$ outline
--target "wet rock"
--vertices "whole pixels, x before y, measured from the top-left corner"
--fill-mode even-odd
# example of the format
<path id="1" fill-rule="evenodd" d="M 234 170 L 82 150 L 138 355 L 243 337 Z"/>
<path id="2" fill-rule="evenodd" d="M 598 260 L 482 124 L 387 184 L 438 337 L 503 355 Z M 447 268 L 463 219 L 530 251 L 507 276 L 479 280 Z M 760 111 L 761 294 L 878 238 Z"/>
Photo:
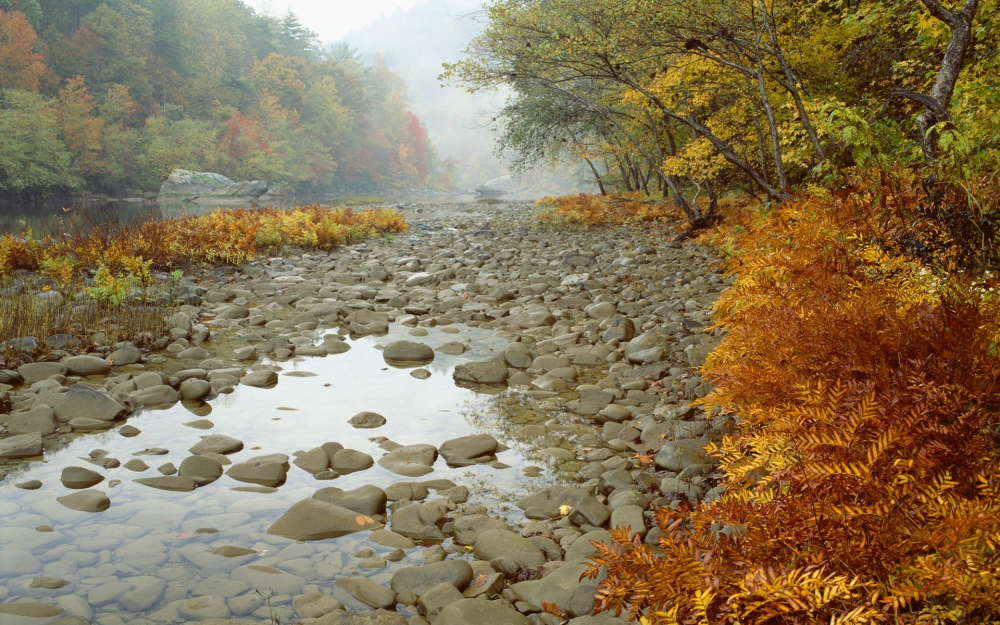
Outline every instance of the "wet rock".
<path id="1" fill-rule="evenodd" d="M 443 344 L 434 350 L 448 355 L 452 355 L 456 356 L 464 354 L 468 349 L 466 345 L 460 342 L 454 341 Z"/>
<path id="2" fill-rule="evenodd" d="M 486 560 L 491 560 L 498 557 L 506 557 L 515 561 L 520 568 L 532 568 L 543 564 L 546 560 L 544 553 L 528 539 L 509 531 L 501 530 L 489 530 L 480 534 L 476 540 L 474 551 L 477 557 Z"/>
<path id="3" fill-rule="evenodd" d="M 489 384 L 501 384 L 505 383 L 508 377 L 508 370 L 505 362 L 498 360 L 492 360 L 483 362 L 464 363 L 457 366 L 454 371 L 453 376 L 456 381 L 472 383 Z"/>
<path id="4" fill-rule="evenodd" d="M 111 428 L 113 426 L 113 422 L 109 421 L 104 421 L 80 417 L 69 420 L 68 424 L 74 431 L 83 432 L 87 432 L 103 430 Z"/>
<path id="5" fill-rule="evenodd" d="M 387 500 L 385 492 L 381 489 L 372 485 L 365 485 L 353 490 L 344 490 L 332 487 L 321 489 L 312 495 L 314 499 L 336 505 L 368 516 L 385 514 Z M 403 541 L 410 542 L 404 537 Z"/>
<path id="6" fill-rule="evenodd" d="M 147 486 L 163 490 L 179 492 L 189 492 L 194 490 L 199 481 L 191 477 L 187 477 L 168 475 L 145 478 L 134 478 L 134 482 Z"/>
<path id="7" fill-rule="evenodd" d="M 65 365 L 68 374 L 78 376 L 101 375 L 109 373 L 111 369 L 111 363 L 104 359 L 89 355 L 70 356 L 63 360 L 62 364 Z"/>
<path id="8" fill-rule="evenodd" d="M 108 509 L 110 506 L 110 500 L 103 492 L 92 489 L 87 489 L 55 499 L 62 505 L 73 510 L 82 512 L 95 513 Z"/>
<path id="9" fill-rule="evenodd" d="M 384 468 L 397 474 L 412 477 L 420 476 L 429 473 L 433 470 L 432 466 L 437 458 L 438 452 L 436 448 L 430 445 L 422 444 L 401 447 L 391 451 L 378 460 L 378 464 Z"/>
<path id="10" fill-rule="evenodd" d="M 201 621 L 212 618 L 225 618 L 230 615 L 230 611 L 223 597 L 215 595 L 209 595 L 191 599 L 181 604 L 177 609 L 177 614 L 182 618 L 194 621 Z"/>
<path id="11" fill-rule="evenodd" d="M 145 462 L 141 460 L 136 458 L 128 461 L 123 465 L 125 469 L 136 472 L 141 472 L 146 471 L 150 468 Z"/>
<path id="12" fill-rule="evenodd" d="M 37 480 L 29 480 L 24 482 L 18 483 L 15 484 L 15 487 L 24 490 L 37 490 L 43 485 L 41 481 Z"/>
<path id="13" fill-rule="evenodd" d="M 342 589 L 359 601 L 373 608 L 389 608 L 394 606 L 396 602 L 396 594 L 393 590 L 386 588 L 367 578 L 358 578 L 342 577 L 335 582 L 335 586 Z"/>
<path id="14" fill-rule="evenodd" d="M 127 437 L 132 437 L 136 436 L 141 433 L 141 430 L 131 425 L 125 425 L 118 429 L 118 433 L 122 436 Z"/>
<path id="15" fill-rule="evenodd" d="M 46 577 L 35 577 L 30 584 L 30 588 L 54 590 L 64 587 L 71 583 L 67 580 L 58 578 Z"/>
<path id="16" fill-rule="evenodd" d="M 505 361 L 509 366 L 521 369 L 525 369 L 531 366 L 533 358 L 531 353 L 527 346 L 522 343 L 513 343 L 503 353 Z"/>
<path id="17" fill-rule="evenodd" d="M 386 420 L 383 416 L 373 412 L 366 411 L 356 414 L 347 422 L 355 428 L 362 429 L 373 429 L 385 425 Z"/>
<path id="18" fill-rule="evenodd" d="M 209 353 L 201 347 L 193 346 L 182 350 L 176 354 L 176 357 L 181 360 L 202 360 L 208 357 Z"/>
<path id="19" fill-rule="evenodd" d="M 135 407 L 144 406 L 153 406 L 170 405 L 175 403 L 180 400 L 181 396 L 176 390 L 169 386 L 165 385 L 159 385 L 135 391 L 129 394 L 129 403 Z"/>
<path id="20" fill-rule="evenodd" d="M 418 606 L 422 613 L 431 621 L 435 620 L 441 610 L 452 603 L 462 600 L 463 596 L 459 590 L 453 585 L 449 583 L 443 583 L 435 586 L 422 595 L 418 602 Z"/>
<path id="21" fill-rule="evenodd" d="M 665 441 L 655 459 L 655 465 L 662 469 L 679 473 L 690 465 L 712 464 L 713 460 L 703 448 L 711 442 L 704 438 L 694 438 L 692 439 L 678 439 Z"/>
<path id="22" fill-rule="evenodd" d="M 612 317 L 617 314 L 617 310 L 613 304 L 609 302 L 602 302 L 585 307 L 584 310 L 587 316 L 593 319 L 603 319 Z"/>
<path id="23" fill-rule="evenodd" d="M 166 580 L 152 576 L 130 577 L 130 583 L 134 586 L 133 590 L 127 591 L 118 598 L 119 605 L 130 612 L 143 612 L 159 602 L 163 595 L 167 584 Z"/>
<path id="24" fill-rule="evenodd" d="M 450 440 L 441 445 L 439 452 L 449 465 L 455 467 L 490 462 L 497 459 L 495 455 L 499 444 L 490 434 L 480 434 L 467 436 Z"/>
<path id="25" fill-rule="evenodd" d="M 276 372 L 268 370 L 262 370 L 248 373 L 240 379 L 240 383 L 247 386 L 256 387 L 270 387 L 276 385 L 279 379 Z"/>
<path id="26" fill-rule="evenodd" d="M 33 407 L 30 411 L 13 415 L 7 426 L 8 433 L 12 435 L 20 435 L 34 433 L 38 433 L 42 435 L 50 434 L 55 431 L 57 425 L 54 413 L 50 407 L 43 405 Z"/>
<path id="27" fill-rule="evenodd" d="M 418 368 L 410 372 L 411 377 L 417 378 L 422 380 L 431 377 L 431 372 L 426 369 Z"/>
<path id="28" fill-rule="evenodd" d="M 208 396 L 212 391 L 211 385 L 208 381 L 196 379 L 188 379 L 183 382 L 179 388 L 180 397 L 185 400 L 192 401 L 196 401 L 201 400 Z"/>
<path id="29" fill-rule="evenodd" d="M 104 477 L 100 474 L 94 471 L 81 467 L 65 467 L 61 474 L 61 483 L 68 488 L 75 489 L 84 489 L 95 485 L 103 481 Z"/>
<path id="30" fill-rule="evenodd" d="M 330 459 L 322 448 L 317 447 L 297 456 L 293 463 L 304 471 L 314 475 L 327 470 L 329 466 Z"/>
<path id="31" fill-rule="evenodd" d="M 61 403 L 56 409 L 56 415 L 61 422 L 68 422 L 77 418 L 83 418 L 101 421 L 112 421 L 126 412 L 126 408 L 106 395 L 83 384 L 77 383 L 70 387 Z"/>
<path id="32" fill-rule="evenodd" d="M 521 614 L 511 607 L 506 607 L 503 603 L 476 599 L 463 599 L 450 604 L 440 611 L 434 625 L 532 625 L 526 616 Z"/>
<path id="33" fill-rule="evenodd" d="M 222 475 L 223 471 L 222 465 L 217 461 L 211 458 L 200 455 L 193 455 L 186 458 L 181 463 L 178 472 L 179 476 L 195 478 L 199 486 L 208 483 L 217 479 Z"/>
<path id="34" fill-rule="evenodd" d="M 243 449 L 243 442 L 231 437 L 223 435 L 216 434 L 204 437 L 201 441 L 189 449 L 191 453 L 199 455 L 209 453 L 215 453 L 225 455 L 237 452 Z"/>
<path id="35" fill-rule="evenodd" d="M 107 357 L 113 366 L 121 366 L 138 363 L 141 359 L 141 353 L 136 347 L 124 347 L 114 351 Z"/>
<path id="36" fill-rule="evenodd" d="M 390 342 L 383 351 L 383 357 L 386 362 L 391 364 L 412 363 L 426 364 L 434 360 L 434 350 L 426 344 L 403 340 Z"/>
<path id="37" fill-rule="evenodd" d="M 331 469 L 341 474 L 349 473 L 367 469 L 374 465 L 374 459 L 368 454 L 352 449 L 341 449 L 332 455 L 330 465 Z"/>
<path id="38" fill-rule="evenodd" d="M 319 592 L 314 592 L 296 598 L 293 603 L 296 612 L 303 618 L 316 618 L 328 614 L 332 612 L 346 610 L 343 604 L 330 596 Z"/>
<path id="39" fill-rule="evenodd" d="M 453 525 L 454 541 L 459 544 L 471 546 L 475 544 L 477 539 L 481 533 L 493 530 L 499 530 L 510 531 L 511 528 L 502 520 L 493 518 L 482 514 L 475 514 L 462 517 L 455 520 Z"/>
<path id="40" fill-rule="evenodd" d="M 645 525 L 643 514 L 644 507 L 636 505 L 629 505 L 614 509 L 610 517 L 610 528 L 628 527 L 633 534 L 645 536 L 647 529 Z"/>
<path id="41" fill-rule="evenodd" d="M 4 621 L 8 618 L 13 622 L 22 623 L 26 623 L 30 621 L 15 620 L 19 617 L 26 619 L 52 619 L 64 613 L 63 608 L 45 603 L 26 601 L 13 603 L 0 603 L 0 615 L 8 615 L 0 620 Z"/>
<path id="42" fill-rule="evenodd" d="M 369 540 L 373 543 L 388 547 L 399 549 L 409 549 L 414 547 L 415 543 L 408 538 L 397 533 L 391 530 L 381 529 L 371 533 Z"/>
<path id="43" fill-rule="evenodd" d="M 10 459 L 30 457 L 42 454 L 43 448 L 41 434 L 35 433 L 17 435 L 2 439 L 0 439 L 0 458 L 6 458 Z"/>
<path id="44" fill-rule="evenodd" d="M 432 274 L 425 272 L 417 272 L 407 278 L 405 282 L 405 286 L 410 287 L 422 286 L 433 282 L 435 279 Z"/>
<path id="45" fill-rule="evenodd" d="M 439 527 L 444 523 L 444 515 L 440 507 L 423 504 L 412 504 L 396 510 L 389 517 L 389 526 L 394 532 L 415 540 L 431 540 L 440 541 L 445 538 Z"/>
<path id="46" fill-rule="evenodd" d="M 424 594 L 438 584 L 447 583 L 462 591 L 467 587 L 473 578 L 473 571 L 471 566 L 466 562 L 459 560 L 448 560 L 425 565 L 401 568 L 394 572 L 391 579 L 391 587 L 397 593 L 412 592 L 419 596 Z"/>
<path id="47" fill-rule="evenodd" d="M 225 545 L 211 550 L 211 553 L 217 555 L 228 558 L 240 557 L 249 555 L 256 554 L 255 550 L 233 545 Z"/>
<path id="48" fill-rule="evenodd" d="M 295 540 L 319 540 L 345 535 L 371 527 L 370 519 L 360 518 L 355 511 L 315 499 L 310 498 L 302 500 L 295 504 L 272 524 L 266 533 L 278 535 Z"/>
<path id="49" fill-rule="evenodd" d="M 17 372 L 26 384 L 32 384 L 39 381 L 44 380 L 54 375 L 65 375 L 67 372 L 67 368 L 63 363 L 45 362 L 23 364 L 18 368 Z"/>
<path id="50" fill-rule="evenodd" d="M 599 410 L 596 416 L 597 420 L 601 422 L 608 422 L 621 423 L 632 418 L 632 413 L 626 407 L 616 404 L 610 404 Z"/>
<path id="51" fill-rule="evenodd" d="M 287 465 L 276 462 L 247 461 L 247 462 L 234 464 L 226 471 L 226 475 L 235 480 L 271 487 L 281 486 L 287 480 Z"/>

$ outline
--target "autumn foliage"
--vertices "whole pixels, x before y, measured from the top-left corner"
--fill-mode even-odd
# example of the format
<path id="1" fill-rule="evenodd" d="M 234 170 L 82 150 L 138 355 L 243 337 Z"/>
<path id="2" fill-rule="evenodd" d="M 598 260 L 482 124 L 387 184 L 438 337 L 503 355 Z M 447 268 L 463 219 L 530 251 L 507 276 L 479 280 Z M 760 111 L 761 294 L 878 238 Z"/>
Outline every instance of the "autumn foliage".
<path id="1" fill-rule="evenodd" d="M 544 209 L 535 216 L 542 223 L 552 225 L 577 226 L 589 227 L 594 226 L 621 225 L 632 223 L 667 221 L 677 218 L 678 212 L 665 201 L 650 200 L 639 193 L 631 193 L 606 196 L 600 196 L 593 194 L 582 193 L 555 197 L 542 197 L 535 204 Z"/>
<path id="2" fill-rule="evenodd" d="M 287 209 L 272 208 L 219 210 L 203 216 L 191 216 L 98 228 L 87 233 L 70 236 L 34 238 L 30 232 L 18 237 L 8 234 L 0 239 L 0 274 L 17 269 L 33 270 L 64 266 L 83 271 L 104 267 L 125 274 L 136 274 L 140 265 L 156 270 L 169 270 L 202 263 L 239 264 L 255 258 L 258 254 L 279 249 L 285 245 L 308 249 L 325 249 L 379 235 L 406 231 L 406 224 L 401 214 L 390 209 L 353 210 L 349 208 L 330 208 L 310 205 Z"/>
<path id="3" fill-rule="evenodd" d="M 10 12 L 0 11 L 0 89 L 20 89 L 33 90 L 38 88 L 39 80 L 45 69 L 41 56 L 33 50 L 37 37 L 23 13 L 18 11 Z"/>
<path id="4" fill-rule="evenodd" d="M 1000 619 L 1000 460 L 998 453 L 1000 305 L 992 273 L 943 269 L 960 251 L 961 241 L 953 241 L 926 259 L 894 252 L 892 243 L 910 229 L 922 203 L 929 201 L 921 186 L 903 175 L 849 179 L 843 192 L 801 196 L 776 208 L 729 208 L 728 223 L 715 233 L 713 242 L 728 254 L 728 269 L 739 278 L 717 303 L 716 323 L 729 332 L 704 368 L 717 390 L 705 400 L 707 409 L 735 414 L 739 430 L 715 449 L 726 491 L 720 499 L 688 508 L 657 510 L 663 537 L 655 550 L 621 532 L 593 558 L 593 567 L 607 565 L 609 576 L 599 586 L 598 607 L 621 610 L 654 623 L 993 623 Z"/>

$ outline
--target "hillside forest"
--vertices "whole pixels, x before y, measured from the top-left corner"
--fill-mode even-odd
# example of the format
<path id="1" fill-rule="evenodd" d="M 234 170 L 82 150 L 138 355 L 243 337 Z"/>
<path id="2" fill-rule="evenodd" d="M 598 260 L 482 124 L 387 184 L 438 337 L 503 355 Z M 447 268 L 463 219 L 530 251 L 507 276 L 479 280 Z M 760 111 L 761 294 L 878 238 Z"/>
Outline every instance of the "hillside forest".
<path id="1" fill-rule="evenodd" d="M 405 83 L 378 58 L 368 66 L 344 44 L 323 49 L 314 34 L 291 13 L 280 18 L 259 14 L 238 0 L 0 0 L 0 163 L 0 193 L 22 197 L 84 192 L 125 194 L 156 190 L 173 168 L 218 172 L 237 180 L 260 179 L 303 193 L 342 192 L 447 185 L 451 164 L 438 160 L 422 122 L 408 109 Z"/>

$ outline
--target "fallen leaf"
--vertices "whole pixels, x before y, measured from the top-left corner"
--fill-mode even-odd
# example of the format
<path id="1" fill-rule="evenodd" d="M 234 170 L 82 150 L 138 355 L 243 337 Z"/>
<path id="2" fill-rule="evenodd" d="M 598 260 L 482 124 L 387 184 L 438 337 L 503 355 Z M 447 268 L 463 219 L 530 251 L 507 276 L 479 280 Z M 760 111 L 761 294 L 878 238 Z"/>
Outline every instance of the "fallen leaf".
<path id="1" fill-rule="evenodd" d="M 550 602 L 546 601 L 542 601 L 542 607 L 544 612 L 557 616 L 562 617 L 563 615 L 560 609 L 557 604 Z"/>
<path id="2" fill-rule="evenodd" d="M 478 588 L 482 587 L 486 584 L 488 577 L 484 574 L 479 574 L 471 583 L 471 585 Z"/>
<path id="3" fill-rule="evenodd" d="M 404 464 L 406 465 L 410 464 L 410 460 L 408 459 L 404 459 Z"/>
<path id="4" fill-rule="evenodd" d="M 564 516 L 569 513 L 569 512 L 572 508 L 572 506 L 563 504 L 559 507 L 559 511 L 560 515 Z"/>
<path id="5" fill-rule="evenodd" d="M 375 520 L 370 517 L 362 514 L 360 514 L 355 517 L 355 520 L 358 525 L 365 526 L 371 524 L 375 524 Z"/>

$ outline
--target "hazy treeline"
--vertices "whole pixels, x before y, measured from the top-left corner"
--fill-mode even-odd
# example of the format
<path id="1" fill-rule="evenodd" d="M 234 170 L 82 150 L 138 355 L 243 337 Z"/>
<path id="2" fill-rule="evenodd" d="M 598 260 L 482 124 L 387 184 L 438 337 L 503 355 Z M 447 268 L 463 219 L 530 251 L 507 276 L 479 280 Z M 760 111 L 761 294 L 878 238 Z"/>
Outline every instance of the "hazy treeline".
<path id="1" fill-rule="evenodd" d="M 775 200 L 785 199 L 791 190 L 832 183 L 844 168 L 936 165 L 940 176 L 963 180 L 994 174 L 1000 159 L 998 57 L 1000 18 L 996 0 L 965 0 L 948 9 L 936 0 L 831 3 L 782 0 L 671 2 L 648 0 L 497 0 L 486 8 L 487 27 L 468 47 L 469 58 L 448 67 L 448 78 L 473 89 L 509 88 L 514 93 L 498 116 L 500 149 L 512 156 L 514 168 L 549 161 L 586 161 L 604 189 L 671 194 L 693 221 L 704 222 L 700 211 L 707 204 L 709 218 L 718 197 L 729 191 Z"/>
<path id="2" fill-rule="evenodd" d="M 237 179 L 263 179 L 304 192 L 342 192 L 449 184 L 449 163 L 439 162 L 421 121 L 406 107 L 404 81 L 377 58 L 369 66 L 343 44 L 324 51 L 313 34 L 291 13 L 279 18 L 259 14 L 239 0 L 0 0 L 0 144 L 0 192 L 29 195 L 86 190 L 118 194 L 157 189 L 172 168 L 215 171 Z"/>

